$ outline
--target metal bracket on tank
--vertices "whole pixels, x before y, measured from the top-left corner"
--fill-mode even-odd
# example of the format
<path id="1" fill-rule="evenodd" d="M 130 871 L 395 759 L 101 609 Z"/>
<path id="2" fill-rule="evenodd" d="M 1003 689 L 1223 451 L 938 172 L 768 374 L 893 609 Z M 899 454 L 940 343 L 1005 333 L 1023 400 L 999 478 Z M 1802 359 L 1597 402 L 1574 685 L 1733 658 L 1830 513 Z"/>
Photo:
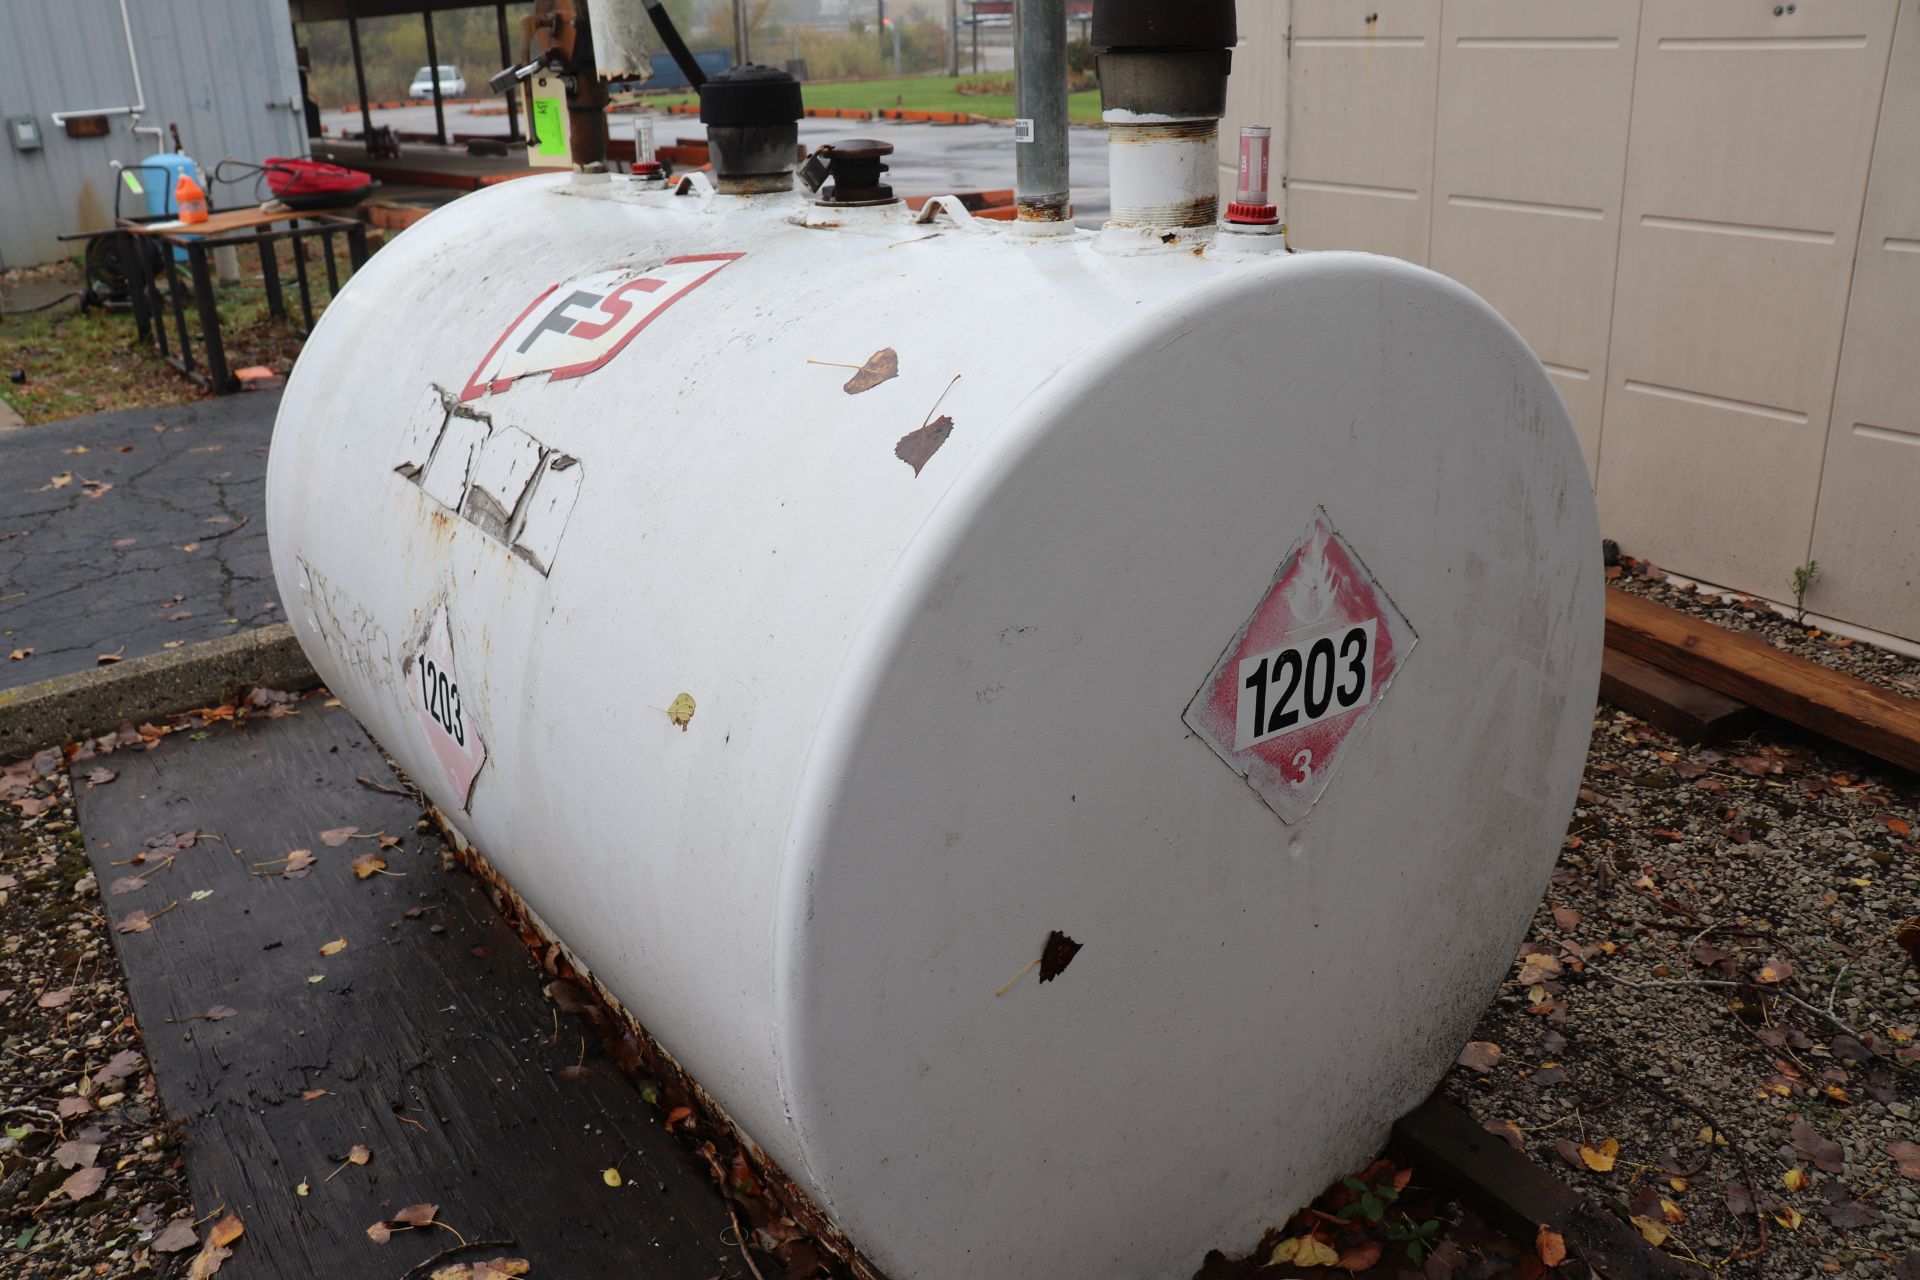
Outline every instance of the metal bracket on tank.
<path id="1" fill-rule="evenodd" d="M 914 223 L 923 225 L 932 223 L 941 213 L 945 213 L 957 228 L 968 231 L 981 231 L 980 223 L 957 195 L 942 195 L 929 198 L 913 218 Z"/>

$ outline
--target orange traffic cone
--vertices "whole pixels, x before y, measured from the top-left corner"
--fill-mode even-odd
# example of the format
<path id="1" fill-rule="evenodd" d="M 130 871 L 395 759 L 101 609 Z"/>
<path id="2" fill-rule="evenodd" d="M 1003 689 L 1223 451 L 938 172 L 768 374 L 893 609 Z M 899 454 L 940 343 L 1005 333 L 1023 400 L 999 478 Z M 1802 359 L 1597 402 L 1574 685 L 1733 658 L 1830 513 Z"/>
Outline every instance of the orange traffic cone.
<path id="1" fill-rule="evenodd" d="M 180 222 L 189 224 L 203 222 L 208 219 L 207 199 L 204 192 L 191 173 L 182 171 L 177 181 L 174 196 Z"/>

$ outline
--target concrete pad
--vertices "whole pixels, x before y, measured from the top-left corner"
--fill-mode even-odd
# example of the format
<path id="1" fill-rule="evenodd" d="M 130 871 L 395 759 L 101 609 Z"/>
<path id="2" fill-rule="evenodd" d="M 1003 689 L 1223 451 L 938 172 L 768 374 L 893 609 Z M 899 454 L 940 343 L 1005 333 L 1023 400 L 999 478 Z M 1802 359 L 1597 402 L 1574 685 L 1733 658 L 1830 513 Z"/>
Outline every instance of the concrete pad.
<path id="1" fill-rule="evenodd" d="M 320 683 L 288 625 L 280 624 L 0 691 L 0 762 L 20 758 L 46 747 L 104 732 L 129 721 L 138 722 L 222 703 L 240 686 L 302 691 Z"/>

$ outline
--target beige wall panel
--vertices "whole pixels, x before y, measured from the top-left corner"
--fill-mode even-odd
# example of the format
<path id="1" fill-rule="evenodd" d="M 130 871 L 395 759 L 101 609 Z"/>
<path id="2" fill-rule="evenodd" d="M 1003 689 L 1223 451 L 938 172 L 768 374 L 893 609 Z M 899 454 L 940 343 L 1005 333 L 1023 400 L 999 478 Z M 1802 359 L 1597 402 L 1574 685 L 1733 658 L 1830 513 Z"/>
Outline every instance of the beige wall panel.
<path id="1" fill-rule="evenodd" d="M 1640 30 L 1598 481 L 1603 527 L 1632 551 L 1682 573 L 1778 598 L 1809 545 L 1848 288 L 1897 0 L 1834 0 L 1781 16 L 1746 0 L 1690 0 L 1645 5 Z"/>
<path id="2" fill-rule="evenodd" d="M 1620 211 L 1641 0 L 1448 0 L 1442 18 L 1430 264 L 1485 296 L 1525 337 L 1551 373 L 1580 437 L 1591 473 L 1598 463 Z"/>
<path id="3" fill-rule="evenodd" d="M 1231 199 L 1237 180 L 1238 134 L 1243 124 L 1262 124 L 1274 129 L 1271 183 L 1279 204 L 1286 141 L 1287 91 L 1286 33 L 1291 11 L 1291 0 L 1258 0 L 1238 6 L 1239 45 L 1235 52 L 1229 87 L 1227 113 L 1221 125 L 1221 183 L 1223 200 Z"/>
<path id="4" fill-rule="evenodd" d="M 1292 243 L 1299 247 L 1365 249 L 1424 263 L 1427 259 L 1433 149 L 1433 119 L 1439 50 L 1440 0 L 1372 0 L 1365 6 L 1346 0 L 1293 0 L 1286 214 Z"/>
<path id="5" fill-rule="evenodd" d="M 1808 600 L 1814 610 L 1913 639 L 1920 639 L 1920 0 L 1903 0 L 1868 187 L 1812 547 L 1822 569 Z"/>

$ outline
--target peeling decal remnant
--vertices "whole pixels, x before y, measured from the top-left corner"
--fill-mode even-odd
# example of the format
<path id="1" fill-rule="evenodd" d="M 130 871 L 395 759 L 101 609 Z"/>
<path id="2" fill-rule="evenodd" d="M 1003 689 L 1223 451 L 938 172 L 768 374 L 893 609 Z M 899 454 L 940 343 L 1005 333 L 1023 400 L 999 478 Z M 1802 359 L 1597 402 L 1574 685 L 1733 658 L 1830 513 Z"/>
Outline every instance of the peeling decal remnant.
<path id="1" fill-rule="evenodd" d="M 1418 638 L 1409 623 L 1320 509 L 1302 541 L 1286 556 L 1268 589 L 1187 708 L 1183 720 L 1288 823 L 1304 817 L 1329 784 L 1347 743 L 1370 715 Z"/>
<path id="2" fill-rule="evenodd" d="M 583 482 L 584 471 L 577 458 L 548 447 L 521 428 L 496 424 L 492 415 L 460 406 L 447 410 L 437 388 L 429 388 L 404 429 L 399 460 L 392 470 L 442 507 L 459 516 L 545 575 L 549 574 Z"/>

